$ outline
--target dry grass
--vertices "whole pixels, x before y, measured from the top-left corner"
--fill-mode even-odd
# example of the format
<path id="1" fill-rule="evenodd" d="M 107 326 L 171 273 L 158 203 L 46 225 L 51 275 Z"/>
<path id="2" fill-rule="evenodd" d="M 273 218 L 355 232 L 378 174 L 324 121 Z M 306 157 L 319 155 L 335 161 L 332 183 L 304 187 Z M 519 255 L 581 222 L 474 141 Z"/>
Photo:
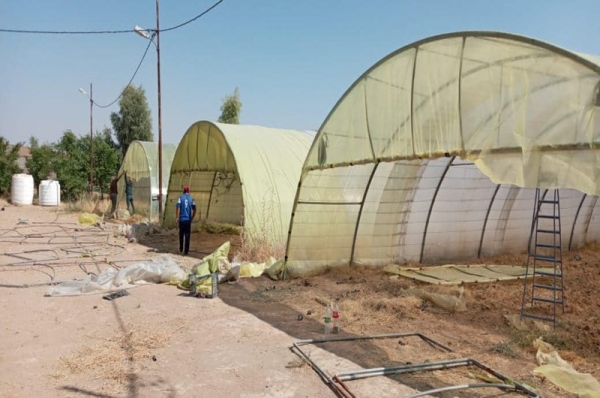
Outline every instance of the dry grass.
<path id="1" fill-rule="evenodd" d="M 276 223 L 272 216 L 279 211 L 274 208 L 279 205 L 275 197 L 274 192 L 267 192 L 263 201 L 263 206 L 261 209 L 262 217 L 258 218 L 261 225 L 255 226 L 255 230 L 250 233 L 244 226 L 240 235 L 241 244 L 236 257 L 237 261 L 249 261 L 261 263 L 267 261 L 271 256 L 278 260 L 284 258 L 285 254 L 285 243 L 279 243 L 275 241 L 276 233 Z M 244 221 L 240 224 L 244 225 Z"/>
<path id="2" fill-rule="evenodd" d="M 92 213 L 101 216 L 108 213 L 110 210 L 111 205 L 110 200 L 92 199 L 88 197 L 83 197 L 76 201 L 68 202 L 63 202 L 61 207 L 65 211 L 71 213 Z"/>
<path id="3" fill-rule="evenodd" d="M 147 218 L 140 214 L 135 214 L 131 216 L 130 216 L 128 220 L 125 221 L 126 224 L 131 225 L 140 223 L 147 219 Z"/>
<path id="4" fill-rule="evenodd" d="M 241 235 L 242 228 L 236 225 L 225 223 L 220 223 L 213 221 L 207 220 L 209 221 L 204 220 L 198 225 L 197 232 L 204 232 L 212 234 L 240 235 Z"/>
<path id="5" fill-rule="evenodd" d="M 267 261 L 270 257 L 274 257 L 276 259 L 283 259 L 285 255 L 285 245 L 275 244 L 272 239 L 264 234 L 260 234 L 251 238 L 248 237 L 248 236 L 245 230 L 240 236 L 240 246 L 236 258 L 237 261 L 248 261 L 260 263 Z"/>
<path id="6" fill-rule="evenodd" d="M 100 339 L 101 343 L 93 345 L 85 345 L 75 353 L 67 357 L 61 357 L 55 373 L 50 376 L 58 380 L 65 380 L 74 375 L 87 374 L 100 379 L 111 382 L 116 389 L 122 388 L 128 383 L 143 364 L 143 361 L 152 360 L 153 352 L 166 346 L 171 337 L 184 326 L 175 328 L 158 330 L 132 329 L 126 333 L 122 333 L 107 339 Z"/>

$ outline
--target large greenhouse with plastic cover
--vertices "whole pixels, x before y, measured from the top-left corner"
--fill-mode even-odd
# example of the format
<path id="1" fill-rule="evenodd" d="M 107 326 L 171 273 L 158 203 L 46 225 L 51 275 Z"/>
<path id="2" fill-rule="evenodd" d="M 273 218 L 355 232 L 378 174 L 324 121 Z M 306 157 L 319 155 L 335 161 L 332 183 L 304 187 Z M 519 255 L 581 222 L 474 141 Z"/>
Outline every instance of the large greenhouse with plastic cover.
<path id="1" fill-rule="evenodd" d="M 133 183 L 133 196 L 136 213 L 147 216 L 151 219 L 156 219 L 159 217 L 158 200 L 159 186 L 158 175 L 158 144 L 154 142 L 133 141 L 129 146 L 118 174 L 125 173 L 118 182 L 118 204 L 120 208 L 126 208 L 125 181 L 126 177 L 131 179 Z M 163 164 L 162 172 L 163 198 L 165 194 L 166 196 L 171 166 L 175 152 L 176 146 L 172 144 L 163 144 L 162 149 Z"/>
<path id="2" fill-rule="evenodd" d="M 286 257 L 286 270 L 292 276 L 320 273 L 328 267 L 352 264 L 383 265 L 391 263 L 432 262 L 526 251 L 531 234 L 535 198 L 542 203 L 550 201 L 535 194 L 546 189 L 560 191 L 559 226 L 552 231 L 556 244 L 566 250 L 597 239 L 600 229 L 598 206 L 600 162 L 600 58 L 566 50 L 544 42 L 511 34 L 483 32 L 462 32 L 432 37 L 406 46 L 385 57 L 356 80 L 334 107 L 320 128 L 304 163 L 291 217 Z"/>
<path id="3" fill-rule="evenodd" d="M 236 125 L 199 121 L 190 127 L 181 140 L 174 156 L 169 183 L 168 196 L 165 208 L 164 226 L 175 227 L 176 203 L 185 185 L 190 186 L 190 192 L 198 207 L 197 218 L 193 221 L 205 220 L 244 226 L 247 238 L 251 240 L 260 232 L 261 239 L 267 239 L 275 245 L 285 246 L 291 211 L 302 166 L 314 137 L 314 132 L 277 129 L 256 126 Z"/>

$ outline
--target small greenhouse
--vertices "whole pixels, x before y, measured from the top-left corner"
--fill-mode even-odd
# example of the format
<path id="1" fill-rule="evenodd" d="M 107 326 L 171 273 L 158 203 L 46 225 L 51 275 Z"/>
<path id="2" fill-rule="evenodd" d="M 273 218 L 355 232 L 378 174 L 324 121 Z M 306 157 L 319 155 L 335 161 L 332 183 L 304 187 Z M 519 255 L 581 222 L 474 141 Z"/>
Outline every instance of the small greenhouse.
<path id="1" fill-rule="evenodd" d="M 124 170 L 127 174 L 127 177 L 131 178 L 133 182 L 133 192 L 135 209 L 137 214 L 145 215 L 152 219 L 157 219 L 159 215 L 158 206 L 159 180 L 158 182 L 158 144 L 154 142 L 133 141 L 129 146 L 118 174 L 121 174 Z M 162 174 L 163 198 L 166 197 L 169 180 L 171 166 L 175 152 L 176 146 L 172 144 L 163 144 L 162 149 L 162 155 L 163 161 Z M 125 175 L 119 180 L 118 187 L 118 204 L 119 208 L 126 208 L 125 187 Z"/>
<path id="2" fill-rule="evenodd" d="M 544 42 L 512 34 L 489 32 L 461 32 L 432 37 L 406 46 L 388 55 L 363 74 L 340 99 L 321 126 L 305 161 L 291 219 L 286 256 L 290 276 L 322 272 L 326 267 L 353 264 L 382 265 L 391 263 L 426 262 L 485 256 L 527 250 L 531 227 L 535 188 L 560 188 L 562 248 L 576 247 L 597 239 L 600 231 L 600 215 L 597 208 L 600 191 L 600 57 L 572 52 Z"/>
<path id="3" fill-rule="evenodd" d="M 248 238 L 252 239 L 260 233 L 261 239 L 270 239 L 274 244 L 284 246 L 292 208 L 302 166 L 315 133 L 310 132 L 278 129 L 255 126 L 234 125 L 200 121 L 191 126 L 180 141 L 172 164 L 164 222 L 165 227 L 174 227 L 176 223 L 175 217 L 176 203 L 185 185 L 190 185 L 190 192 L 199 208 L 195 221 L 206 220 L 245 226 Z"/>

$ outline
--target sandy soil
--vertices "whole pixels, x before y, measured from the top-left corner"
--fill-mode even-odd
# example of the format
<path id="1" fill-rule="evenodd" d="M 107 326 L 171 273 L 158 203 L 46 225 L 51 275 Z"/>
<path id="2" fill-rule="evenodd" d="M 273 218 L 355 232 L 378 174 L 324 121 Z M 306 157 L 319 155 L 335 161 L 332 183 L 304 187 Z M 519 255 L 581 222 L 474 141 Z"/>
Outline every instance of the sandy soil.
<path id="1" fill-rule="evenodd" d="M 567 397 L 571 396 L 531 373 L 536 366 L 532 340 L 541 335 L 560 350 L 560 354 L 580 371 L 600 377 L 600 308 L 593 296 L 600 276 L 600 256 L 594 246 L 565 254 L 567 281 L 567 308 L 556 331 L 516 331 L 503 316 L 519 312 L 522 289 L 522 282 L 465 285 L 468 313 L 452 314 L 404 294 L 404 288 L 414 286 L 448 294 L 450 290 L 391 278 L 379 269 L 346 268 L 308 279 L 274 282 L 264 277 L 221 286 L 220 298 L 212 300 L 192 299 L 173 286 L 149 285 L 130 289 L 130 296 L 107 302 L 97 295 L 62 298 L 42 297 L 47 287 L 0 288 L 0 397 L 43 396 L 230 396 L 318 397 L 334 395 L 311 368 L 301 364 L 289 349 L 295 339 L 324 338 L 322 319 L 325 310 L 314 298 L 341 299 L 341 336 L 404 332 L 420 332 L 452 348 L 454 353 L 443 353 L 414 337 L 376 341 L 328 344 L 306 347 L 312 358 L 329 371 L 420 362 L 471 356 L 511 377 L 535 387 L 544 397 Z M 81 278 L 113 262 L 117 266 L 169 252 L 187 268 L 229 239 L 234 253 L 240 240 L 231 236 L 194 234 L 190 257 L 179 257 L 175 235 L 155 235 L 138 243 L 129 243 L 123 238 L 114 238 L 110 229 L 118 224 L 107 224 L 107 232 L 96 227 L 78 228 L 75 214 L 65 214 L 35 206 L 25 207 L 7 206 L 0 214 L 0 253 L 14 253 L 21 257 L 0 255 L 0 285 L 47 282 L 53 270 L 57 281 Z M 349 387 L 360 396 L 398 396 L 403 392 L 477 381 L 480 371 L 468 368 L 348 382 Z M 499 391 L 474 390 L 442 396 L 451 397 L 499 396 Z M 491 259 L 487 263 L 522 264 L 526 258 L 518 255 Z M 53 264 L 52 268 L 19 264 L 25 257 Z M 79 253 L 77 244 L 89 248 L 97 241 L 93 259 Z M 18 225 L 19 218 L 27 218 L 30 224 Z"/>
<path id="2" fill-rule="evenodd" d="M 221 299 L 207 300 L 189 298 L 175 287 L 163 285 L 145 285 L 130 290 L 130 295 L 113 301 L 104 300 L 99 295 L 49 298 L 44 296 L 47 287 L 15 288 L 0 287 L 0 397 L 42 396 L 47 397 L 92 396 L 101 397 L 146 396 L 299 397 L 332 396 L 331 392 L 308 367 L 292 368 L 285 367 L 297 357 L 288 350 L 294 339 L 248 312 L 229 305 Z M 6 209 L 0 212 L 0 252 L 32 257 L 44 262 L 55 257 L 55 252 L 22 253 L 34 250 L 55 250 L 61 261 L 52 260 L 56 281 L 86 277 L 77 262 L 92 261 L 90 257 L 63 252 L 60 247 L 71 247 L 60 228 L 47 226 L 48 222 L 56 221 L 69 230 L 69 235 L 82 235 L 81 241 L 106 240 L 105 232 L 96 227 L 82 228 L 75 225 L 76 215 L 62 214 L 35 206 L 15 207 L 0 203 Z M 49 267 L 13 265 L 26 260 L 0 254 L 0 284 L 43 283 L 50 278 L 39 270 L 51 273 Z M 139 244 L 130 244 L 123 238 L 113 238 L 110 233 L 109 243 L 118 246 L 96 248 L 100 260 L 117 261 L 118 266 L 127 265 L 129 260 L 146 259 L 156 255 L 156 249 Z M 201 252 L 210 252 L 223 242 L 223 237 L 203 237 L 195 235 L 192 256 L 202 257 Z M 163 247 L 175 251 L 177 243 L 172 235 L 158 239 Z M 196 258 L 175 256 L 187 268 L 197 262 Z M 29 236 L 22 244 L 17 243 L 23 238 L 11 230 L 19 226 L 19 234 Z M 88 263 L 85 267 L 90 272 L 97 272 L 95 265 Z M 20 218 L 27 218 L 30 224 L 16 225 Z M 229 286 L 233 290 L 242 289 L 241 285 Z M 48 236 L 56 236 L 50 244 Z M 100 269 L 109 265 L 99 264 Z"/>

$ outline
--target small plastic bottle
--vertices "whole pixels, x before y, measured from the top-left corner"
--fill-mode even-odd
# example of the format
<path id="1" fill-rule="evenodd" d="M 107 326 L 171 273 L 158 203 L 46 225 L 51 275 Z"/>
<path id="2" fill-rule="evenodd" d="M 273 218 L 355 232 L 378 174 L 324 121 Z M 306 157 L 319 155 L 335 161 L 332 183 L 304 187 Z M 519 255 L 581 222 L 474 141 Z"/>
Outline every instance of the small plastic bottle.
<path id="1" fill-rule="evenodd" d="M 327 334 L 331 333 L 332 327 L 331 310 L 331 306 L 328 304 L 326 308 L 324 320 L 325 320 L 325 334 Z"/>
<path id="2" fill-rule="evenodd" d="M 333 308 L 333 333 L 335 334 L 339 333 L 339 316 L 340 318 L 339 311 L 339 301 L 340 300 L 336 299 Z"/>

